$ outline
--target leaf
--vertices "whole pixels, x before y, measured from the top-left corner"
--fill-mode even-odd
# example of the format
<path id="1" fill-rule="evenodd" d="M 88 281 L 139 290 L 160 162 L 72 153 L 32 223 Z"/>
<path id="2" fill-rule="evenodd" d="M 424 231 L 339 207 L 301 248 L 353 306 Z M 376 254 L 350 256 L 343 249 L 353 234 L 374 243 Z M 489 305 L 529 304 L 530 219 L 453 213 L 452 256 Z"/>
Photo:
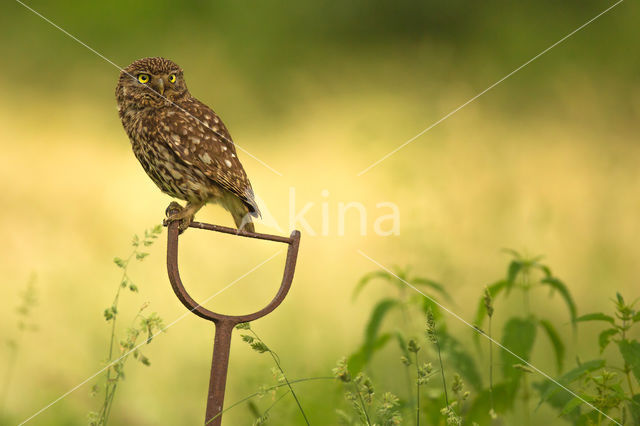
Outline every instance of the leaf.
<path id="1" fill-rule="evenodd" d="M 632 424 L 636 425 L 640 424 L 640 394 L 637 394 L 633 396 L 629 402 L 629 410 L 631 413 L 632 421 L 633 419 Z"/>
<path id="2" fill-rule="evenodd" d="M 593 398 L 585 394 L 581 394 L 583 395 L 580 395 L 582 399 L 575 397 L 574 397 L 562 408 L 561 413 L 563 415 L 567 415 L 574 411 L 577 408 L 584 404 L 583 400 L 590 402 L 594 399 Z"/>
<path id="3" fill-rule="evenodd" d="M 439 306 L 433 300 L 423 296 L 419 295 L 421 300 L 422 310 L 426 315 L 430 310 L 432 313 L 435 321 L 438 322 L 443 316 Z"/>
<path id="4" fill-rule="evenodd" d="M 474 321 L 474 325 L 481 329 L 484 321 L 484 319 L 487 315 L 487 313 L 484 301 L 484 295 L 482 295 L 478 303 L 478 307 L 476 312 L 476 316 Z M 496 282 L 487 287 L 487 290 L 491 296 L 495 303 L 496 296 L 509 284 L 505 279 L 500 281 Z M 479 333 L 475 333 L 473 334 L 476 345 L 479 349 Z"/>
<path id="5" fill-rule="evenodd" d="M 124 260 L 118 257 L 115 257 L 113 260 L 114 263 L 120 268 L 124 268 L 126 265 Z"/>
<path id="6" fill-rule="evenodd" d="M 377 340 L 377 336 L 383 320 L 386 314 L 394 307 L 400 306 L 400 302 L 396 299 L 387 298 L 380 301 L 374 308 L 370 317 L 365 333 L 365 346 L 373 346 L 375 341 Z"/>
<path id="7" fill-rule="evenodd" d="M 522 363 L 522 360 L 528 361 L 532 350 L 536 335 L 536 325 L 532 319 L 524 319 L 515 317 L 509 320 L 505 325 L 503 333 L 502 344 L 512 352 L 521 358 L 519 358 L 506 351 L 502 351 L 503 371 L 504 376 L 507 381 L 511 381 L 516 388 L 520 379 L 522 372 L 514 368 L 513 365 Z"/>
<path id="8" fill-rule="evenodd" d="M 442 351 L 447 355 L 447 363 L 451 365 L 452 369 L 457 372 L 466 379 L 467 382 L 477 390 L 482 390 L 482 378 L 478 371 L 473 357 L 465 351 L 463 346 L 456 338 L 440 329 L 438 335 Z"/>
<path id="9" fill-rule="evenodd" d="M 409 281 L 411 284 L 418 285 L 422 285 L 430 287 L 442 295 L 446 299 L 449 301 L 452 301 L 451 297 L 445 289 L 444 286 L 432 280 L 427 279 L 423 278 L 415 278 Z"/>
<path id="10" fill-rule="evenodd" d="M 379 350 L 383 348 L 389 340 L 391 336 L 388 332 L 379 336 L 377 340 L 374 344 L 371 351 L 366 351 L 364 345 L 357 351 L 350 356 L 347 362 L 348 369 L 350 373 L 356 374 L 360 372 L 369 361 L 372 354 Z"/>
<path id="11" fill-rule="evenodd" d="M 602 355 L 602 353 L 608 345 L 610 343 L 611 337 L 619 333 L 619 330 L 615 328 L 611 328 L 613 329 L 608 329 L 601 332 L 598 339 L 599 341 L 600 352 Z"/>
<path id="12" fill-rule="evenodd" d="M 573 369 L 556 379 L 557 382 L 564 386 L 567 386 L 579 378 L 586 373 L 596 370 L 605 366 L 605 361 L 600 359 L 596 359 L 584 363 Z M 562 388 L 555 383 L 545 379 L 539 386 L 537 386 L 541 394 L 541 398 L 538 404 L 538 406 L 547 401 Z"/>
<path id="13" fill-rule="evenodd" d="M 544 273 L 545 277 L 549 278 L 552 277 L 552 273 L 549 267 L 543 264 L 535 263 L 533 266 L 537 268 Z"/>
<path id="14" fill-rule="evenodd" d="M 407 359 L 411 359 L 410 356 L 411 356 L 408 350 L 406 342 L 403 335 L 402 335 L 399 331 L 394 333 L 394 335 L 403 354 Z"/>
<path id="15" fill-rule="evenodd" d="M 565 347 L 559 335 L 552 324 L 552 323 L 547 320 L 540 320 L 539 323 L 540 325 L 546 333 L 553 347 L 555 355 L 556 360 L 556 364 L 558 373 L 562 372 L 563 363 L 565 352 Z"/>
<path id="16" fill-rule="evenodd" d="M 402 304 L 396 299 L 387 298 L 382 300 L 374 307 L 365 331 L 365 337 L 364 342 L 361 347 L 349 360 L 349 369 L 352 374 L 357 374 L 363 366 L 367 364 L 374 352 L 384 346 L 391 335 L 386 334 L 383 342 L 380 341 L 378 335 L 382 322 L 386 314 L 393 308 Z"/>
<path id="17" fill-rule="evenodd" d="M 391 282 L 394 277 L 387 272 L 382 270 L 377 270 L 379 271 L 374 271 L 366 274 L 361 278 L 355 287 L 352 296 L 352 300 L 355 300 L 359 294 L 369 282 L 377 278 L 379 278 Z"/>
<path id="18" fill-rule="evenodd" d="M 522 258 L 522 256 L 520 253 L 513 249 L 507 248 L 503 248 L 502 251 L 511 255 L 515 258 L 519 260 L 523 259 Z"/>
<path id="19" fill-rule="evenodd" d="M 521 261 L 516 260 L 512 260 L 514 261 L 511 261 L 508 267 L 507 274 L 507 281 L 511 284 L 515 283 L 518 274 L 521 270 L 523 265 Z"/>
<path id="20" fill-rule="evenodd" d="M 482 425 L 492 425 L 492 420 L 489 414 L 491 408 L 491 399 L 493 399 L 493 407 L 496 413 L 503 414 L 512 408 L 512 403 L 514 399 L 511 395 L 512 393 L 511 387 L 505 383 L 501 383 L 493 386 L 493 396 L 488 389 L 482 390 L 472 402 L 469 410 L 467 414 L 467 423 L 475 422 Z M 436 425 L 441 423 L 432 423 Z"/>
<path id="21" fill-rule="evenodd" d="M 598 321 L 603 321 L 608 322 L 612 324 L 615 324 L 615 320 L 614 318 L 603 313 L 593 313 L 589 314 L 583 315 L 575 319 L 575 322 Z"/>
<path id="22" fill-rule="evenodd" d="M 142 260 L 149 255 L 149 253 L 143 252 L 137 252 L 136 255 L 136 259 L 138 260 Z"/>
<path id="23" fill-rule="evenodd" d="M 571 322 L 575 327 L 575 323 L 577 315 L 577 311 L 576 306 L 568 289 L 564 283 L 558 279 L 552 277 L 543 278 L 540 282 L 543 284 L 546 284 L 558 291 L 563 298 L 567 306 L 570 313 Z"/>
<path id="24" fill-rule="evenodd" d="M 621 354 L 622 355 L 626 365 L 630 368 L 636 378 L 636 380 L 640 381 L 640 343 L 636 340 L 630 341 L 625 339 L 618 342 L 618 346 Z"/>

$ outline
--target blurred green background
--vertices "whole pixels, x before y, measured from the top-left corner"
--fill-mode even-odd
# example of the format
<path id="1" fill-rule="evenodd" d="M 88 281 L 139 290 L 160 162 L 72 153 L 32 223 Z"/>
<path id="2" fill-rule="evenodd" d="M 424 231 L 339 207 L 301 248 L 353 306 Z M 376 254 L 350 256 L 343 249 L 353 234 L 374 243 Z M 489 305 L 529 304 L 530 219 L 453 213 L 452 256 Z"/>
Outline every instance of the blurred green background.
<path id="1" fill-rule="evenodd" d="M 28 4 L 121 67 L 144 56 L 165 56 L 182 65 L 191 93 L 214 108 L 227 124 L 236 143 L 281 173 L 276 174 L 240 150 L 239 155 L 255 188 L 284 232 L 288 232 L 290 187 L 295 189 L 297 208 L 314 201 L 306 220 L 320 235 L 304 234 L 292 293 L 278 310 L 253 326 L 280 355 L 289 378 L 327 376 L 337 359 L 357 349 L 373 300 L 389 291 L 380 285 L 353 304 L 350 294 L 359 277 L 377 267 L 357 253 L 358 248 L 384 265 L 411 265 L 415 272 L 445 284 L 455 300 L 454 311 L 471 320 L 483 286 L 503 276 L 507 257 L 499 251 L 503 246 L 542 255 L 572 290 L 580 313 L 609 309 L 616 290 L 632 299 L 638 296 L 638 236 L 640 232 L 640 57 L 637 53 L 640 13 L 637 1 L 623 3 L 362 176 L 357 173 L 614 3 L 601 1 L 363 1 L 342 2 L 124 1 L 96 2 L 32 0 Z M 17 334 L 15 307 L 32 273 L 40 301 L 34 312 L 39 331 L 25 335 L 6 402 L 9 424 L 19 423 L 101 368 L 109 332 L 101 312 L 111 303 L 120 275 L 111 258 L 128 254 L 131 236 L 160 222 L 170 199 L 153 185 L 133 156 L 114 105 L 118 70 L 14 1 L 6 1 L 0 14 L 3 90 L 0 99 L 0 185 L 1 285 L 0 338 L 11 339 Z M 131 366 L 115 400 L 113 425 L 200 424 L 203 417 L 213 335 L 212 326 L 191 314 L 171 327 L 146 350 L 152 367 Z M 190 230 L 181 239 L 183 278 L 196 298 L 206 298 L 278 251 L 281 247 Z M 123 324 L 146 300 L 170 324 L 185 312 L 171 291 L 164 269 L 164 233 L 148 259 L 130 271 L 141 292 L 122 298 Z M 284 252 L 206 306 L 236 314 L 262 306 L 277 288 L 284 259 Z M 226 402 L 234 402 L 272 380 L 269 358 L 252 353 L 237 337 L 233 343 Z M 81 425 L 100 401 L 88 395 L 95 378 L 29 422 L 36 425 Z M 312 382 L 297 388 L 314 424 L 334 424 L 333 408 L 343 400 L 333 382 Z M 395 202 L 400 210 L 400 235 L 381 238 L 372 233 L 378 202 Z M 368 209 L 367 236 L 361 236 L 356 215 L 347 216 L 346 236 L 337 235 L 337 203 L 359 201 Z M 596 327 L 583 326 L 566 359 L 597 357 Z M 562 303 L 539 294 L 536 311 L 553 318 L 569 340 L 571 333 Z M 279 425 L 300 421 L 293 404 L 285 403 L 273 410 Z M 231 225 L 227 212 L 209 205 L 197 219 Z M 244 405 L 225 415 L 227 424 L 251 424 L 249 412 Z M 534 363 L 552 372 L 548 347 L 534 350 Z M 450 319 L 449 323 L 463 342 L 470 342 L 472 332 Z M 536 422 L 563 423 L 543 408 L 534 413 Z M 329 233 L 321 236 L 322 202 L 329 206 Z M 393 375 L 380 374 L 381 385 L 394 390 Z M 497 308 L 497 321 L 518 307 Z M 1 350 L 0 365 L 5 367 L 8 351 Z M 380 359 L 397 359 L 391 350 Z M 258 231 L 279 232 L 260 224 Z"/>

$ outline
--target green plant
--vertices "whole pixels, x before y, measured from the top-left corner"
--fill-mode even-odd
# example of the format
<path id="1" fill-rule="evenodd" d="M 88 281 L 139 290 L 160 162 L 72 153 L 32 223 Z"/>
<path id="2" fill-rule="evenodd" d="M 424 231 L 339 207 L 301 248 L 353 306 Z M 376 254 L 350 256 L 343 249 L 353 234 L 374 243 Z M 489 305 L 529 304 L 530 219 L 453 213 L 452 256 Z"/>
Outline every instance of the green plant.
<path id="1" fill-rule="evenodd" d="M 237 325 L 235 329 L 249 331 L 252 335 L 244 334 L 241 335 L 242 340 L 249 344 L 253 350 L 259 353 L 269 353 L 273 360 L 276 366 L 276 370 L 274 372 L 274 376 L 280 381 L 284 382 L 287 386 L 297 405 L 300 412 L 303 417 L 306 424 L 310 424 L 308 419 L 297 396 L 282 367 L 279 356 L 264 343 L 264 342 L 251 327 L 249 322 L 243 323 Z M 255 424 L 264 424 L 268 419 L 268 412 L 279 400 L 279 399 L 261 415 L 256 415 L 257 419 Z"/>
<path id="2" fill-rule="evenodd" d="M 521 396 L 524 422 L 529 423 L 532 390 L 527 368 L 522 365 L 522 361 L 530 361 L 532 351 L 536 343 L 537 331 L 540 330 L 548 339 L 551 344 L 558 373 L 562 371 L 566 349 L 560 334 L 550 320 L 540 317 L 531 309 L 530 300 L 532 292 L 538 289 L 548 288 L 551 296 L 558 293 L 566 304 L 571 322 L 575 326 L 577 311 L 575 304 L 567 286 L 551 272 L 550 267 L 540 262 L 542 257 L 527 257 L 514 250 L 504 250 L 513 256 L 507 268 L 506 277 L 488 286 L 479 301 L 475 321 L 476 326 L 480 331 L 486 317 L 489 317 L 489 332 L 491 332 L 491 322 L 495 309 L 494 305 L 497 297 L 501 295 L 507 298 L 514 289 L 522 293 L 522 314 L 507 319 L 504 325 L 501 344 L 513 353 L 503 350 L 501 356 L 503 381 L 494 386 L 492 344 L 489 340 L 490 360 L 490 388 L 488 394 L 488 409 L 482 408 L 486 413 L 482 420 L 487 421 L 498 413 L 504 413 L 513 409 L 517 395 Z M 495 406 L 495 392 L 501 392 L 503 401 L 500 407 Z M 481 332 L 473 335 L 478 347 Z M 478 403 L 484 406 L 484 400 Z"/>
<path id="3" fill-rule="evenodd" d="M 617 355 L 622 362 L 622 367 L 603 359 L 596 359 L 585 363 L 578 361 L 578 366 L 560 377 L 558 381 L 567 386 L 572 385 L 577 386 L 577 394 L 583 399 L 591 403 L 597 410 L 591 407 L 585 407 L 580 399 L 560 392 L 549 382 L 543 382 L 538 386 L 541 394 L 540 404 L 546 403 L 557 409 L 564 418 L 577 424 L 590 424 L 599 425 L 611 420 L 604 417 L 603 412 L 622 424 L 640 424 L 640 394 L 636 393 L 636 387 L 633 383 L 635 378 L 636 383 L 640 382 L 640 342 L 630 337 L 631 330 L 640 320 L 640 312 L 634 309 L 635 303 L 627 303 L 618 292 L 614 301 L 616 313 L 612 316 L 601 312 L 591 313 L 576 318 L 577 323 L 596 321 L 605 323 L 608 327 L 600 332 L 598 339 L 599 351 L 601 355 L 613 342 L 617 348 Z"/>
<path id="4" fill-rule="evenodd" d="M 506 277 L 486 287 L 479 300 L 473 335 L 478 349 L 480 334 L 489 337 L 488 386 L 485 386 L 476 364 L 477 357 L 450 332 L 442 313 L 444 308 L 434 296 L 440 297 L 451 303 L 444 286 L 430 279 L 414 276 L 406 269 L 396 268 L 392 271 L 374 271 L 364 276 L 355 287 L 354 299 L 374 280 L 388 283 L 397 290 L 397 296 L 385 297 L 375 304 L 366 327 L 364 341 L 348 359 L 349 371 L 357 373 L 370 366 L 374 354 L 384 349 L 391 340 L 397 342 L 405 367 L 415 363 L 419 341 L 405 337 L 414 332 L 414 317 L 419 316 L 426 320 L 430 353 L 424 354 L 438 367 L 441 385 L 439 389 L 432 380 L 426 393 L 418 387 L 409 386 L 405 396 L 407 403 L 400 405 L 400 410 L 416 410 L 416 426 L 424 420 L 428 424 L 440 424 L 443 415 L 449 424 L 466 423 L 490 424 L 500 416 L 515 411 L 518 395 L 522 401 L 518 421 L 529 423 L 531 401 L 535 387 L 530 376 L 534 371 L 528 366 L 538 333 L 546 335 L 552 345 L 557 372 L 562 372 L 566 350 L 564 341 L 552 321 L 539 315 L 531 309 L 530 296 L 537 289 L 548 288 L 552 294 L 559 294 L 567 307 L 574 331 L 577 316 L 575 303 L 567 287 L 539 257 L 530 258 L 512 250 L 506 250 L 513 256 L 508 263 Z M 496 298 L 509 296 L 514 289 L 522 294 L 522 314 L 517 314 L 505 319 L 501 339 L 493 340 L 493 325 L 496 309 Z M 401 321 L 396 321 L 394 330 L 386 331 L 384 325 L 394 310 L 401 314 Z M 498 364 L 494 359 L 494 341 L 510 351 L 500 350 Z M 447 383 L 446 376 L 453 377 L 450 389 Z M 488 318 L 487 333 L 481 328 Z M 419 287 L 429 290 L 434 294 L 424 293 Z M 502 374 L 496 376 L 496 365 Z M 464 381 L 469 384 L 469 389 L 463 386 Z M 450 399 L 449 388 L 453 393 Z"/>
<path id="5" fill-rule="evenodd" d="M 2 390 L 0 394 L 0 416 L 6 416 L 6 403 L 9 391 L 16 367 L 16 361 L 18 360 L 22 341 L 26 332 L 34 332 L 38 329 L 32 318 L 32 313 L 35 306 L 37 306 L 37 294 L 35 284 L 35 275 L 30 278 L 24 291 L 20 292 L 20 305 L 16 308 L 17 322 L 17 332 L 15 337 L 7 339 L 6 342 L 9 354 L 6 366 L 6 371 L 2 385 Z"/>
<path id="6" fill-rule="evenodd" d="M 370 378 L 361 371 L 354 378 L 349 371 L 346 358 L 343 358 L 338 361 L 337 365 L 333 370 L 334 375 L 345 387 L 344 394 L 347 401 L 349 401 L 356 414 L 356 420 L 347 413 L 341 410 L 336 411 L 342 423 L 347 425 L 362 424 L 369 426 L 379 425 L 386 426 L 393 426 L 402 424 L 402 417 L 398 408 L 400 401 L 395 395 L 389 392 L 384 392 L 380 398 L 376 397 L 374 386 Z"/>
<path id="7" fill-rule="evenodd" d="M 102 389 L 104 396 L 101 408 L 97 411 L 89 413 L 89 426 L 103 426 L 108 423 L 115 395 L 119 384 L 125 377 L 124 371 L 127 360 L 132 356 L 146 366 L 150 366 L 150 361 L 139 349 L 142 344 L 149 344 L 157 332 L 163 329 L 163 321 L 155 312 L 147 315 L 143 314 L 149 303 L 144 303 L 131 321 L 130 326 L 126 329 L 124 337 L 118 342 L 116 330 L 116 322 L 120 314 L 118 306 L 122 290 L 128 290 L 133 293 L 138 293 L 138 287 L 129 276 L 129 268 L 132 261 L 142 261 L 150 254 L 143 249 L 152 245 L 162 231 L 163 226 L 159 225 L 151 229 L 145 230 L 143 239 L 134 234 L 131 253 L 124 259 L 116 257 L 113 262 L 121 269 L 122 273 L 113 302 L 103 313 L 105 319 L 111 327 L 108 349 L 104 382 L 101 386 L 97 384 L 92 387 L 92 395 L 96 394 Z M 140 339 L 144 343 L 139 343 Z"/>

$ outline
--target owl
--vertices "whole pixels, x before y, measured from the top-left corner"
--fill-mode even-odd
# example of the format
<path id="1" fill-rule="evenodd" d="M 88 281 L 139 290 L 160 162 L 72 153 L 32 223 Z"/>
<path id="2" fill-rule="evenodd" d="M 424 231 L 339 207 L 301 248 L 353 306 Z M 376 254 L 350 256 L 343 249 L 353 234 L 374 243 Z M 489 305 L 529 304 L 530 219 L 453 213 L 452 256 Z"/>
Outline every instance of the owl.
<path id="1" fill-rule="evenodd" d="M 168 211 L 167 221 L 180 221 L 180 230 L 186 229 L 193 220 L 196 213 L 207 203 L 217 203 L 230 212 L 238 230 L 255 231 L 251 218 L 260 216 L 251 185 L 237 155 L 235 146 L 227 129 L 215 112 L 190 94 L 185 83 L 182 69 L 172 61 L 157 56 L 135 61 L 121 72 L 116 89 L 117 106 L 123 126 L 130 139 L 133 152 L 147 174 L 160 189 L 171 196 L 186 201 L 184 209 L 173 202 Z"/>

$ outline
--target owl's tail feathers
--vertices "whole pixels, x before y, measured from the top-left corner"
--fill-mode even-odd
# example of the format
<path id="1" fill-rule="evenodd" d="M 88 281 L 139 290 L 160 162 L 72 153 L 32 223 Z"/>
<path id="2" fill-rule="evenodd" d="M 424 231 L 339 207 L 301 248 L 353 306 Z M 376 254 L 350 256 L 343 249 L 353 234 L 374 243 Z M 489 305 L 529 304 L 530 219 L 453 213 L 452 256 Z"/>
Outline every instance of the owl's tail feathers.
<path id="1" fill-rule="evenodd" d="M 235 223 L 238 230 L 243 230 L 249 232 L 255 232 L 255 228 L 251 218 L 252 214 L 248 210 L 246 207 L 243 209 L 236 209 L 231 212 Z"/>

